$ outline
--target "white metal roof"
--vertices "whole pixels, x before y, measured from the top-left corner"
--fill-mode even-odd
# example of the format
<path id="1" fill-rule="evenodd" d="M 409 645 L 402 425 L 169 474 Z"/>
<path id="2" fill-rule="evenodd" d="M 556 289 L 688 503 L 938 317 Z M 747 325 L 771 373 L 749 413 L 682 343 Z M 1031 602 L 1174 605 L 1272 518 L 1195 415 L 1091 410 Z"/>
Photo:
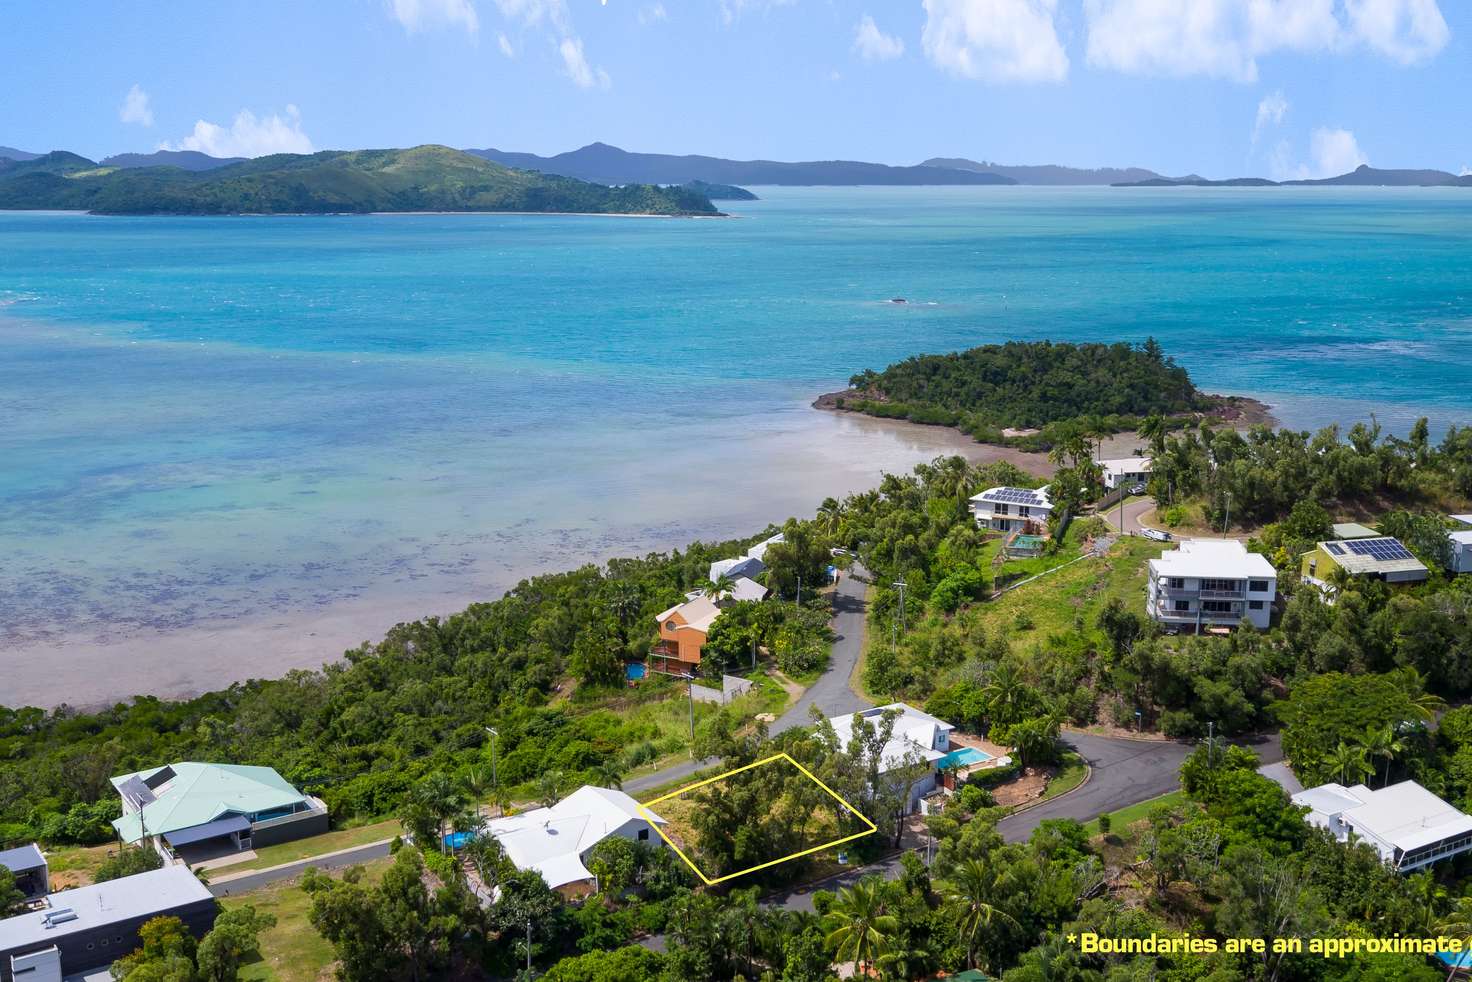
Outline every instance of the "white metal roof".
<path id="1" fill-rule="evenodd" d="M 1472 526 L 1472 513 L 1466 514 L 1455 514 L 1448 516 L 1458 522 L 1465 525 Z"/>
<path id="2" fill-rule="evenodd" d="M 186 866 L 172 865 L 160 869 L 50 894 L 46 908 L 0 920 L 0 951 L 38 942 L 57 940 L 81 932 L 182 907 L 199 901 L 212 899 L 212 895 Z M 54 921 L 53 927 L 46 927 L 48 914 Z M 64 919 L 67 909 L 75 916 Z"/>
<path id="3" fill-rule="evenodd" d="M 1326 818 L 1337 817 L 1363 837 L 1376 840 L 1391 848 L 1407 851 L 1472 831 L 1472 818 L 1436 796 L 1414 781 L 1409 780 L 1374 791 L 1361 784 L 1349 788 L 1336 784 L 1329 784 L 1307 790 L 1291 796 L 1295 804 L 1308 805 L 1316 815 Z"/>
<path id="4" fill-rule="evenodd" d="M 593 875 L 582 865 L 581 856 L 632 820 L 643 820 L 635 800 L 622 791 L 591 786 L 585 786 L 549 808 L 537 808 L 518 815 L 493 820 L 486 827 L 495 836 L 511 861 L 520 869 L 537 869 L 551 888 L 587 879 Z M 656 825 L 664 825 L 666 821 L 650 811 Z"/>
<path id="5" fill-rule="evenodd" d="M 38 846 L 33 842 L 24 846 L 0 851 L 0 866 L 13 872 L 18 872 L 40 868 L 47 866 L 46 861 Z"/>
<path id="6" fill-rule="evenodd" d="M 747 550 L 746 557 L 754 559 L 759 561 L 763 561 L 767 548 L 771 545 L 784 542 L 785 538 L 784 533 L 778 533 L 770 537 L 757 543 Z"/>
<path id="7" fill-rule="evenodd" d="M 1241 541 L 1230 539 L 1183 539 L 1177 548 L 1166 552 L 1149 563 L 1159 575 L 1176 577 L 1240 579 L 1257 578 L 1276 579 L 1277 572 L 1265 556 L 1248 551 Z"/>
<path id="8" fill-rule="evenodd" d="M 881 716 L 885 711 L 896 710 L 901 714 L 895 719 L 890 738 L 881 752 L 881 761 L 886 771 L 901 766 L 914 754 L 927 761 L 937 760 L 945 754 L 933 748 L 937 731 L 950 732 L 955 726 L 903 703 L 892 703 L 887 705 L 863 711 L 859 715 L 876 728 L 881 724 Z M 829 722 L 842 745 L 846 748 L 854 738 L 854 713 L 830 718 Z"/>
<path id="9" fill-rule="evenodd" d="M 709 569 L 709 579 L 713 584 L 723 575 L 733 578 L 744 577 L 754 577 L 767 569 L 761 559 L 753 556 L 743 556 L 738 558 L 723 559 L 712 563 Z"/>
<path id="10" fill-rule="evenodd" d="M 1106 475 L 1119 475 L 1137 473 L 1150 473 L 1152 468 L 1151 458 L 1146 456 L 1130 457 L 1098 460 L 1098 464 Z"/>
<path id="11" fill-rule="evenodd" d="M 1362 524 L 1350 522 L 1351 523 L 1336 523 L 1331 526 L 1335 540 L 1345 540 L 1371 538 L 1379 537 L 1381 533 Z"/>

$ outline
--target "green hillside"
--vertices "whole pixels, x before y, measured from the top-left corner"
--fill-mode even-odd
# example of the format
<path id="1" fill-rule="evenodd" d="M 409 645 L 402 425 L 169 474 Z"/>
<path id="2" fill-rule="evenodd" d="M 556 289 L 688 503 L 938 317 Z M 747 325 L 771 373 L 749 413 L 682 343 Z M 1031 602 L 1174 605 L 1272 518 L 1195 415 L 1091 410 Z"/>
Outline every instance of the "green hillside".
<path id="1" fill-rule="evenodd" d="M 309 155 L 279 154 L 202 172 L 192 172 L 172 167 L 109 169 L 74 154 L 59 151 L 27 162 L 7 162 L 0 170 L 0 209 L 66 209 L 108 214 L 307 214 L 433 211 L 583 213 L 671 215 L 718 215 L 708 197 L 690 189 L 633 185 L 613 187 L 506 167 L 447 147 L 428 145 L 400 150 L 327 151 Z"/>

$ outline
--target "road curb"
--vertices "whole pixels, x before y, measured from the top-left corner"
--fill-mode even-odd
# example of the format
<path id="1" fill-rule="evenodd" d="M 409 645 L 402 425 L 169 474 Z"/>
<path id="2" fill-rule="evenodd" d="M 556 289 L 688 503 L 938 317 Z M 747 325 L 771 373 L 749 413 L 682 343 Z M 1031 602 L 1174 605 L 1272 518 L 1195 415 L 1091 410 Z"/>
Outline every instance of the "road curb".
<path id="1" fill-rule="evenodd" d="M 261 869 L 238 870 L 223 876 L 210 876 L 210 886 L 224 886 L 236 880 L 276 872 L 298 866 L 302 866 L 331 860 L 338 857 L 363 850 L 392 843 L 394 837 L 378 840 L 314 856 L 305 857 Z"/>
<path id="2" fill-rule="evenodd" d="M 1087 786 L 1091 780 L 1094 772 L 1093 768 L 1088 762 L 1084 761 L 1086 772 L 1084 779 L 1077 785 L 1069 790 L 1049 798 L 1040 798 L 1010 811 L 1005 817 L 1021 814 L 1040 806 L 1064 799 Z"/>

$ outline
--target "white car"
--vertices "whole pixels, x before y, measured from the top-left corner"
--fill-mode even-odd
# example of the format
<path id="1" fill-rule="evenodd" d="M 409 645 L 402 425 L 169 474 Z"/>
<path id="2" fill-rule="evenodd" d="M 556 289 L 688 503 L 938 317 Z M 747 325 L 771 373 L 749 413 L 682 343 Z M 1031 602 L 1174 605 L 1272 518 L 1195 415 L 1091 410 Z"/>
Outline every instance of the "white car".
<path id="1" fill-rule="evenodd" d="M 1128 493 L 1131 495 L 1142 495 L 1146 493 L 1147 488 L 1145 484 L 1139 483 L 1129 488 Z"/>
<path id="2" fill-rule="evenodd" d="M 1173 537 L 1170 532 L 1151 528 L 1141 528 L 1141 534 L 1145 537 L 1157 541 L 1171 541 Z"/>

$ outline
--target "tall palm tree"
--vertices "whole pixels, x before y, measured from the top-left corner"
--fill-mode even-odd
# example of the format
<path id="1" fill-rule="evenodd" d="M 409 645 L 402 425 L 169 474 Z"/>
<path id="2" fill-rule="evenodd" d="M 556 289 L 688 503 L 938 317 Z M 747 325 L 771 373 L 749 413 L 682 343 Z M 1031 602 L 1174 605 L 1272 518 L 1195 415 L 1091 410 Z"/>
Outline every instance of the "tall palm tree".
<path id="1" fill-rule="evenodd" d="M 622 776 L 624 772 L 621 762 L 618 758 L 608 758 L 597 766 L 594 770 L 598 781 L 601 786 L 618 790 L 622 790 Z"/>
<path id="2" fill-rule="evenodd" d="M 1462 939 L 1464 952 L 1472 948 L 1472 897 L 1465 896 L 1458 899 L 1455 905 L 1441 921 L 1437 923 L 1434 929 L 1438 935 Z M 1447 982 L 1451 981 L 1461 966 L 1459 958 L 1453 962 L 1447 977 Z"/>
<path id="3" fill-rule="evenodd" d="M 844 516 L 842 506 L 838 500 L 832 497 L 827 497 L 820 505 L 817 511 L 817 524 L 823 535 L 831 539 L 836 536 Z"/>
<path id="4" fill-rule="evenodd" d="M 1418 715 L 1427 722 L 1435 721 L 1437 714 L 1446 709 L 1446 701 L 1439 696 L 1428 691 L 1427 679 L 1414 668 L 1407 666 L 1395 672 L 1392 677 L 1395 683 L 1406 695 Z"/>
<path id="5" fill-rule="evenodd" d="M 466 801 L 463 789 L 450 775 L 442 771 L 435 771 L 424 778 L 415 788 L 412 794 L 415 803 L 424 809 L 435 821 L 441 851 L 445 850 L 445 824 L 465 807 Z"/>
<path id="6" fill-rule="evenodd" d="M 1158 457 L 1163 454 L 1165 446 L 1165 437 L 1168 431 L 1165 417 L 1157 412 L 1146 417 L 1141 423 L 1137 431 L 1140 437 L 1149 442 L 1153 456 Z"/>
<path id="7" fill-rule="evenodd" d="M 994 917 L 1000 917 L 1016 925 L 1015 918 L 993 905 L 987 900 L 993 880 L 985 864 L 973 858 L 958 865 L 949 876 L 938 884 L 940 893 L 946 902 L 956 907 L 960 914 L 959 930 L 966 942 L 968 967 L 976 967 L 976 940 L 981 928 L 991 923 Z"/>
<path id="8" fill-rule="evenodd" d="M 982 696 L 993 721 L 1000 719 L 1004 722 L 1014 721 L 1026 693 L 1026 686 L 1015 666 L 1010 662 L 1005 661 L 998 664 L 987 684 L 983 687 Z"/>
<path id="9" fill-rule="evenodd" d="M 564 774 L 559 770 L 543 771 L 539 776 L 538 783 L 539 799 L 544 807 L 551 807 L 556 804 L 560 797 L 560 790 L 564 783 Z"/>
<path id="10" fill-rule="evenodd" d="M 1362 741 L 1362 745 L 1368 756 L 1382 758 L 1385 762 L 1385 769 L 1382 781 L 1382 787 L 1387 786 L 1390 766 L 1395 757 L 1405 751 L 1405 744 L 1398 738 L 1393 724 L 1387 723 L 1378 729 L 1373 728 L 1367 733 Z"/>
<path id="11" fill-rule="evenodd" d="M 1363 747 L 1347 744 L 1342 741 L 1329 755 L 1325 762 L 1331 774 L 1338 778 L 1345 785 L 1356 784 L 1372 775 L 1373 769 L 1368 761 Z"/>
<path id="12" fill-rule="evenodd" d="M 898 919 L 886 911 L 884 894 L 885 884 L 881 877 L 873 876 L 859 881 L 851 887 L 841 889 L 822 921 L 826 942 L 834 950 L 836 961 L 855 961 L 856 973 L 861 975 L 872 966 L 898 928 Z"/>
<path id="13" fill-rule="evenodd" d="M 704 588 L 704 594 L 714 602 L 718 602 L 722 597 L 731 593 L 736 588 L 735 580 L 727 574 L 723 573 Z"/>

